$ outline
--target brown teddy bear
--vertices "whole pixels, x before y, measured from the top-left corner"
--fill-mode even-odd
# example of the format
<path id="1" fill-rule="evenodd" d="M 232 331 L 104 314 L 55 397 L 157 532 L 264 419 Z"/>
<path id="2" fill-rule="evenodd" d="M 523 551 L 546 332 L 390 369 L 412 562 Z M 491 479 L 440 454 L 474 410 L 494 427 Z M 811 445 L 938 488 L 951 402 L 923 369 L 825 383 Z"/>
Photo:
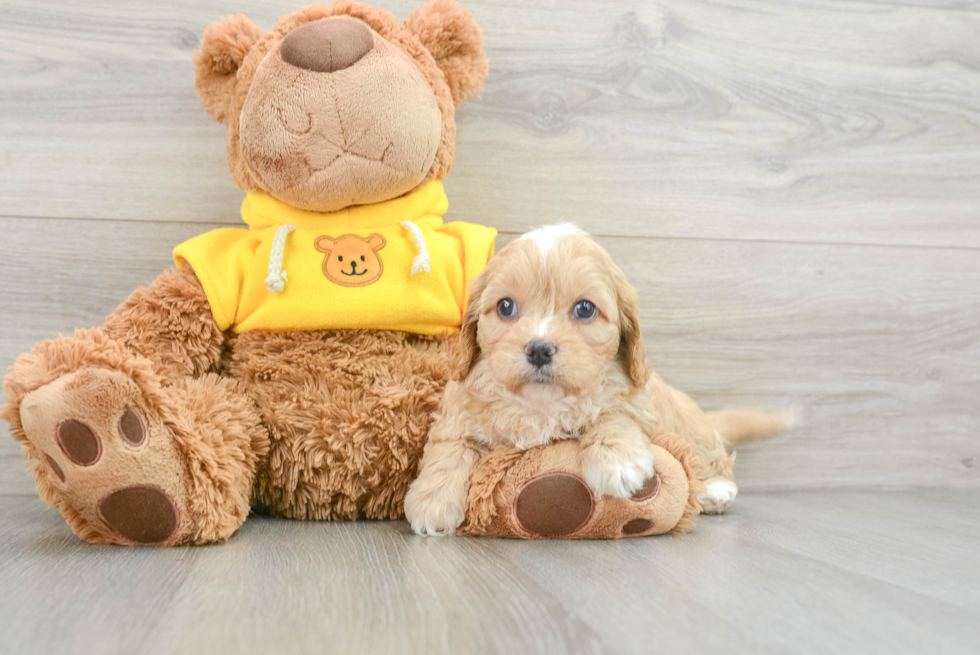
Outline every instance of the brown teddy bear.
<path id="1" fill-rule="evenodd" d="M 333 6 L 314 4 L 284 18 L 267 34 L 240 15 L 210 25 L 195 56 L 196 83 L 204 108 L 228 129 L 227 164 L 237 186 L 248 192 L 241 213 L 249 229 L 218 229 L 176 247 L 174 268 L 134 293 L 99 327 L 41 343 L 18 359 L 3 383 L 8 398 L 2 413 L 29 459 L 41 498 L 60 509 L 74 532 L 91 543 L 176 545 L 224 542 L 242 524 L 252 507 L 265 507 L 275 516 L 303 519 L 400 518 L 406 490 L 416 475 L 426 433 L 446 380 L 458 369 L 453 332 L 460 326 L 469 284 L 492 254 L 496 231 L 481 226 L 441 221 L 448 204 L 441 184 L 455 155 L 454 108 L 479 90 L 488 70 L 479 28 L 453 0 L 432 0 L 401 25 L 391 14 L 363 4 L 339 0 Z M 669 435 L 658 435 L 658 474 L 636 501 L 596 501 L 574 482 L 577 460 L 573 445 L 493 455 L 474 475 L 467 533 L 530 537 L 616 536 L 684 530 L 697 510 L 690 450 Z"/>

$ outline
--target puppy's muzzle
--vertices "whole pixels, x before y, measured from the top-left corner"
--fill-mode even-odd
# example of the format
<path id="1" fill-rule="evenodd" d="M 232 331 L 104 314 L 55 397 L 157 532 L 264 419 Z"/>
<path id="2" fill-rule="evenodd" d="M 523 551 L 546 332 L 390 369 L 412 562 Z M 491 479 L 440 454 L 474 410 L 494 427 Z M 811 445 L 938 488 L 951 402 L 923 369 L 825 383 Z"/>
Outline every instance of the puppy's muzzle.
<path id="1" fill-rule="evenodd" d="M 552 360 L 556 352 L 556 348 L 553 343 L 539 340 L 534 340 L 527 343 L 524 350 L 527 357 L 528 362 L 539 369 L 552 363 Z"/>

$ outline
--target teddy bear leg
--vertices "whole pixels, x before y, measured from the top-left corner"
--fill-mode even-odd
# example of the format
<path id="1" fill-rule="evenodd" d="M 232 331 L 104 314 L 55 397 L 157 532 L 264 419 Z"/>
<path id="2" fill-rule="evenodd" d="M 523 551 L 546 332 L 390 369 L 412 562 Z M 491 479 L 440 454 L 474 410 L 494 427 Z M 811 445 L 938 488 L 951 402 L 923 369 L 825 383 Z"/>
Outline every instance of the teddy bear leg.
<path id="1" fill-rule="evenodd" d="M 152 362 L 157 373 L 163 378 L 198 377 L 217 368 L 225 349 L 225 334 L 218 328 L 202 286 L 194 273 L 189 270 L 170 269 L 159 276 L 148 286 L 136 289 L 106 320 L 102 330 L 108 338 L 118 342 Z"/>
<path id="2" fill-rule="evenodd" d="M 12 435 L 24 444 L 41 498 L 60 509 L 74 532 L 87 541 L 99 543 L 174 545 L 225 541 L 248 514 L 251 485 L 258 459 L 268 450 L 268 437 L 253 406 L 234 381 L 211 374 L 198 378 L 179 378 L 164 386 L 152 363 L 97 329 L 41 343 L 29 354 L 22 355 L 4 381 L 8 401 L 2 416 L 10 422 Z"/>
<path id="3" fill-rule="evenodd" d="M 212 375 L 196 379 L 186 378 L 148 395 L 122 371 L 103 368 L 82 368 L 26 394 L 18 406 L 22 433 L 41 497 L 61 510 L 74 532 L 89 542 L 163 546 L 223 542 L 242 524 L 248 514 L 250 492 L 257 461 L 268 448 L 268 439 L 250 402 L 239 392 L 235 382 Z"/>

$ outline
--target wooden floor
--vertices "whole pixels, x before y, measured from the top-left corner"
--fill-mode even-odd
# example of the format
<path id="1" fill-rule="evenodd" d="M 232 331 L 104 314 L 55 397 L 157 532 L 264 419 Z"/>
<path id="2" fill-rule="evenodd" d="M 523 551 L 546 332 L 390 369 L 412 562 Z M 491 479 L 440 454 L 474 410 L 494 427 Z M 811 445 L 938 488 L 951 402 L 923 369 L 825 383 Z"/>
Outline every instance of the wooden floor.
<path id="1" fill-rule="evenodd" d="M 980 638 L 980 526 L 976 519 L 980 489 L 957 491 L 768 493 L 742 495 L 729 516 L 703 518 L 691 535 L 616 542 L 528 542 L 414 537 L 404 522 L 343 524 L 281 521 L 253 516 L 227 545 L 165 550 L 89 546 L 75 539 L 57 513 L 28 496 L 0 496 L 0 652 L 21 655 L 65 653 L 190 654 L 336 653 L 340 654 L 467 653 L 518 655 L 525 653 L 684 653 L 975 654 Z"/>
<path id="2" fill-rule="evenodd" d="M 299 524 L 252 518 L 229 545 L 165 551 L 90 547 L 75 540 L 59 516 L 37 500 L 19 449 L 0 424 L 0 653 L 523 653 L 980 653 L 980 161 L 980 2 L 949 0 L 461 0 L 483 28 L 491 69 L 483 95 L 459 109 L 457 159 L 447 184 L 449 218 L 499 227 L 502 244 L 531 227 L 560 220 L 577 222 L 607 247 L 640 291 L 642 324 L 651 365 L 705 406 L 760 405 L 802 408 L 803 426 L 778 440 L 740 448 L 736 477 L 745 493 L 730 516 L 704 519 L 690 536 L 619 543 L 530 543 L 412 538 L 403 524 Z M 0 0 L 0 370 L 40 340 L 100 323 L 131 291 L 169 267 L 173 245 L 213 227 L 238 225 L 241 198 L 224 167 L 225 132 L 199 108 L 190 59 L 206 25 L 224 14 L 245 13 L 266 31 L 306 0 Z M 424 0 L 372 0 L 404 19 Z"/>

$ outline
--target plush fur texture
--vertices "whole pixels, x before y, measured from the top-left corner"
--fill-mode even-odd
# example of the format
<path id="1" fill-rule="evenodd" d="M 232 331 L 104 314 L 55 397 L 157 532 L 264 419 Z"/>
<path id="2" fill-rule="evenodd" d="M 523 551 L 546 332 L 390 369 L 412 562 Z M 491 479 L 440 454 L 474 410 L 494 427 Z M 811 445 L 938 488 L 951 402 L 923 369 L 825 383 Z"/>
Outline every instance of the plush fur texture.
<path id="1" fill-rule="evenodd" d="M 117 341 L 150 360 L 160 378 L 198 377 L 208 372 L 216 371 L 225 345 L 225 336 L 218 328 L 212 317 L 204 290 L 191 270 L 171 269 L 161 275 L 147 287 L 140 287 L 106 319 L 103 330 L 107 337 Z"/>
<path id="2" fill-rule="evenodd" d="M 258 331 L 241 334 L 231 341 L 225 373 L 242 381 L 258 409 L 272 442 L 269 456 L 259 467 L 254 499 L 277 516 L 304 519 L 400 518 L 403 513 L 403 497 L 415 476 L 428 428 L 449 374 L 454 353 L 453 341 L 447 337 L 422 337 L 399 332 L 347 331 L 273 333 Z"/>
<path id="3" fill-rule="evenodd" d="M 568 439 L 581 441 L 581 477 L 597 497 L 630 498 L 655 472 L 655 458 L 649 447 L 651 435 L 662 429 L 689 443 L 700 464 L 699 479 L 728 481 L 724 498 L 708 498 L 710 508 L 722 510 L 734 499 L 733 458 L 711 420 L 690 398 L 666 385 L 648 366 L 639 324 L 637 294 L 604 249 L 580 231 L 561 224 L 530 233 L 506 246 L 475 281 L 461 334 L 461 360 L 456 370 L 464 379 L 449 384 L 425 449 L 422 469 L 406 500 L 406 514 L 418 534 L 451 535 L 464 519 L 470 475 L 488 452 L 510 447 L 529 449 Z M 743 438 L 771 432 L 781 417 L 745 409 L 738 414 Z M 545 360 L 535 361 L 535 348 L 550 353 Z M 732 412 L 718 418 L 734 425 Z"/>
<path id="4" fill-rule="evenodd" d="M 1 412 L 31 463 L 39 494 L 46 502 L 59 508 L 74 532 L 91 543 L 131 543 L 96 520 L 98 500 L 114 490 L 135 483 L 152 482 L 170 494 L 182 512 L 181 532 L 160 545 L 224 542 L 242 522 L 249 511 L 251 486 L 257 461 L 268 452 L 268 438 L 260 428 L 253 404 L 243 395 L 236 382 L 211 375 L 200 378 L 183 378 L 170 385 L 155 372 L 153 363 L 97 330 L 77 330 L 74 336 L 45 341 L 17 360 L 3 383 L 7 401 Z M 90 471 L 72 464 L 53 445 L 42 452 L 38 448 L 42 431 L 36 428 L 28 439 L 32 413 L 46 434 L 54 432 L 54 425 L 65 419 L 77 419 L 97 428 L 106 451 L 100 466 Z M 111 419 L 129 407 L 137 408 L 150 432 L 145 449 L 128 452 L 113 449 L 120 439 L 110 429 Z M 57 458 L 68 485 L 56 484 L 45 456 Z"/>

